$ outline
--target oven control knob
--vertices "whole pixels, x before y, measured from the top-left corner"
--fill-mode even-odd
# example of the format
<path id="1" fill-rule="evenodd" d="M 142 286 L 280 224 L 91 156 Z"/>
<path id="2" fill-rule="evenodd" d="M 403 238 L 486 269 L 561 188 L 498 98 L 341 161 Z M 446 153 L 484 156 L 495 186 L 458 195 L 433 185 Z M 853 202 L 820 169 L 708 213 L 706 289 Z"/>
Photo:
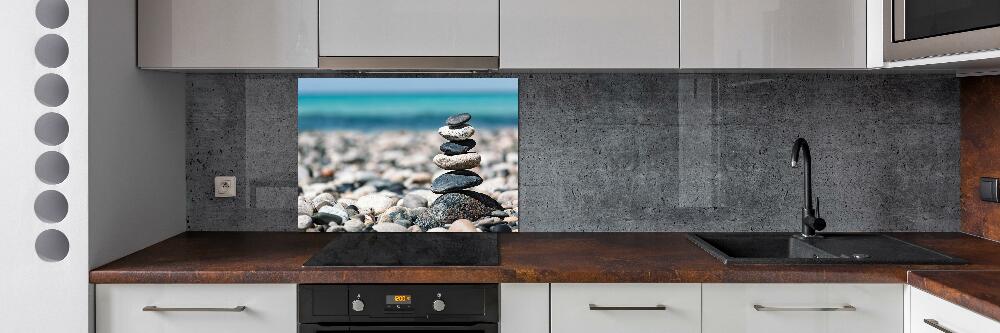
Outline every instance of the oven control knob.
<path id="1" fill-rule="evenodd" d="M 446 306 L 444 301 L 439 299 L 438 300 L 434 300 L 432 306 L 435 311 L 439 312 L 444 310 Z"/>
<path id="2" fill-rule="evenodd" d="M 360 312 L 364 310 L 365 305 L 363 301 L 359 299 L 352 301 L 351 305 L 353 310 L 357 312 Z"/>

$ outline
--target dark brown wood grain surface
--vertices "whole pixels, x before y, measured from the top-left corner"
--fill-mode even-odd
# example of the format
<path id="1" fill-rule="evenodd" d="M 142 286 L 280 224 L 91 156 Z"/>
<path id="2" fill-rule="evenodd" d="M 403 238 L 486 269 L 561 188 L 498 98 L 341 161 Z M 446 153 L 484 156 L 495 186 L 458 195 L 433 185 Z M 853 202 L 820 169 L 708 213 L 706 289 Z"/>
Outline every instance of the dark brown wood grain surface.
<path id="1" fill-rule="evenodd" d="M 647 283 L 910 283 L 933 294 L 996 319 L 1000 316 L 1000 243 L 960 233 L 891 233 L 895 237 L 967 260 L 968 265 L 725 265 L 688 241 L 683 233 L 519 233 L 503 234 L 500 239 L 501 265 L 488 267 L 303 267 L 302 263 L 338 235 L 326 233 L 214 232 L 186 232 L 96 269 L 90 273 L 90 282 L 95 284 L 116 283 L 494 283 L 527 282 L 554 283 L 560 282 Z"/>
<path id="2" fill-rule="evenodd" d="M 326 233 L 211 232 L 186 232 L 96 269 L 90 273 L 91 283 L 477 283 L 522 282 L 769 282 L 796 283 L 819 282 L 851 282 L 904 283 L 908 270 L 1000 270 L 1000 243 L 958 233 L 892 233 L 895 237 L 968 260 L 970 265 L 766 265 L 727 266 L 689 242 L 682 233 L 505 233 L 500 239 L 501 265 L 489 267 L 302 267 L 303 262 L 337 235 Z"/>
<path id="3" fill-rule="evenodd" d="M 1000 321 L 1000 270 L 991 270 L 987 271 L 911 271 L 908 275 L 907 283 L 938 297 L 976 312 L 987 317 Z"/>
<path id="4" fill-rule="evenodd" d="M 980 177 L 1000 178 L 1000 76 L 983 76 L 961 78 L 961 126 L 960 157 L 961 215 L 962 231 L 987 238 L 1000 241 L 1000 203 L 985 202 L 980 200 L 978 189 Z"/>

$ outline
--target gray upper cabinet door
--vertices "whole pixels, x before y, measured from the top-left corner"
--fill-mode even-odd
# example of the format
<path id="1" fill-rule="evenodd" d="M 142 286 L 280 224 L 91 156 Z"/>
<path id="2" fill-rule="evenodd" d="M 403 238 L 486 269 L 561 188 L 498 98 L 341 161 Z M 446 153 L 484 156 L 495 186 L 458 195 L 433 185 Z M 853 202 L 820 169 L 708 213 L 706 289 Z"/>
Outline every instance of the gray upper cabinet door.
<path id="1" fill-rule="evenodd" d="M 143 68 L 185 69 L 268 68 L 318 68 L 317 40 L 318 20 L 317 0 L 138 0 L 138 65 Z"/>
<path id="2" fill-rule="evenodd" d="M 681 0 L 681 68 L 866 68 L 866 0 Z"/>
<path id="3" fill-rule="evenodd" d="M 320 30 L 319 35 L 320 55 L 324 57 L 497 57 L 499 53 L 499 0 L 320 0 Z"/>
<path id="4" fill-rule="evenodd" d="M 668 69 L 678 67 L 679 23 L 679 5 L 677 0 L 501 0 L 501 68 L 512 69 Z"/>

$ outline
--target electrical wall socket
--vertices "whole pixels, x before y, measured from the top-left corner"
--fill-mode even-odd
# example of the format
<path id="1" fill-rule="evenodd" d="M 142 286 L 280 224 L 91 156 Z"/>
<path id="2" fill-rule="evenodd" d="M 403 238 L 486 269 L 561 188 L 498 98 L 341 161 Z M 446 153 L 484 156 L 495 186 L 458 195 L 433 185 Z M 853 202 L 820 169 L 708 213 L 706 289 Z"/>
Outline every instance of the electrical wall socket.
<path id="1" fill-rule="evenodd" d="M 980 182 L 980 197 L 982 201 L 992 202 L 996 203 L 1000 202 L 1000 191 L 998 191 L 998 179 L 990 177 L 981 177 Z"/>
<path id="2" fill-rule="evenodd" d="M 215 197 L 236 197 L 236 177 L 232 176 L 220 176 L 215 178 L 214 185 L 215 183 Z"/>

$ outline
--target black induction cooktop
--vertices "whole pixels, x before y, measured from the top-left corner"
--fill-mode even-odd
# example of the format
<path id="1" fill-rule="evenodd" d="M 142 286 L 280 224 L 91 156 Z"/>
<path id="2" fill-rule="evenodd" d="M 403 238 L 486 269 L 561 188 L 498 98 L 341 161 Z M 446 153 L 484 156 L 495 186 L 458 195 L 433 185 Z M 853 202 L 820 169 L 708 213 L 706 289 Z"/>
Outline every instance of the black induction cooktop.
<path id="1" fill-rule="evenodd" d="M 498 235 L 494 233 L 482 233 L 464 232 L 456 233 L 445 232 L 441 233 L 340 233 L 302 265 L 307 267 L 316 266 L 494 266 L 499 265 Z"/>

